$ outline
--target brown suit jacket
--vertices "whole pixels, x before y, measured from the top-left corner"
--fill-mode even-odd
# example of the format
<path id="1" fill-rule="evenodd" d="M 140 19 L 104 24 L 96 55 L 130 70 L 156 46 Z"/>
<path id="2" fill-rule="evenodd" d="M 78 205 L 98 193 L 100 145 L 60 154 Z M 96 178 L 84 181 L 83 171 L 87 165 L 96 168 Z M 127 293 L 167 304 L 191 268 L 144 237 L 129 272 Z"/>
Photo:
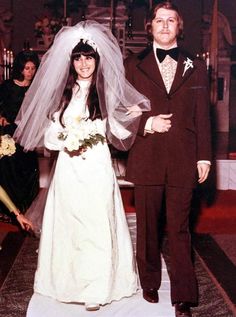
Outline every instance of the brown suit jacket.
<path id="1" fill-rule="evenodd" d="M 193 60 L 193 68 L 189 67 L 184 74 L 185 62 L 188 56 L 181 52 L 179 58 L 175 77 L 170 92 L 167 93 L 152 49 L 147 49 L 140 54 L 135 54 L 128 57 L 125 63 L 127 77 L 136 89 L 150 99 L 151 103 L 151 111 L 142 114 L 138 134 L 129 154 L 126 179 L 136 184 L 147 185 L 155 185 L 168 184 L 172 186 L 185 187 L 194 187 L 196 183 L 197 160 L 211 160 L 210 124 L 209 113 L 209 102 L 208 79 L 205 62 L 198 59 Z M 144 134 L 144 129 L 147 119 L 151 116 L 155 116 L 159 114 L 168 114 L 170 113 L 174 114 L 171 118 L 172 126 L 168 132 L 164 133 Z"/>

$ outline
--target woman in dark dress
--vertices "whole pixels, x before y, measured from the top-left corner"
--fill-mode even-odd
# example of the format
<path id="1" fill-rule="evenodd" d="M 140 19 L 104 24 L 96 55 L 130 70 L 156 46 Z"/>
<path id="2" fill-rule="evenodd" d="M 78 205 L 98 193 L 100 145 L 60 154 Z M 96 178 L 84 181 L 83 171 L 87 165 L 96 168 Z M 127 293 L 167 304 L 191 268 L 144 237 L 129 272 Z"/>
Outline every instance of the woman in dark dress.
<path id="1" fill-rule="evenodd" d="M 22 147 L 18 144 L 16 144 L 16 153 L 11 156 L 5 156 L 0 159 L 0 185 L 7 193 L 13 202 L 22 213 L 24 213 L 38 193 L 39 187 L 39 173 L 37 155 L 35 152 L 24 152 Z M 31 83 L 39 65 L 39 60 L 37 54 L 32 51 L 22 51 L 15 58 L 13 65 L 12 79 L 4 81 L 0 86 L 0 134 L 8 134 L 12 136 L 16 128 L 16 124 L 14 122 L 27 90 Z M 5 212 L 6 211 L 5 206 L 1 204 L 0 209 Z"/>

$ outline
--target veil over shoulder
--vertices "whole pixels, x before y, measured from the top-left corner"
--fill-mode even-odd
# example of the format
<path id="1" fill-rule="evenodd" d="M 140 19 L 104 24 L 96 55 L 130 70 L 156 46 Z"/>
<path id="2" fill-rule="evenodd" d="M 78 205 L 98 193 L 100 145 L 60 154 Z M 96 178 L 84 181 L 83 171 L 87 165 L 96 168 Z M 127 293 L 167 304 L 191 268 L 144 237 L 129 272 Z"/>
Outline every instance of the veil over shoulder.
<path id="1" fill-rule="evenodd" d="M 107 140 L 120 150 L 128 150 L 133 142 L 138 128 L 141 112 L 150 110 L 150 103 L 148 99 L 137 91 L 125 78 L 125 74 L 122 54 L 116 39 L 107 27 L 94 21 L 87 20 L 79 23 L 71 27 L 63 27 L 56 36 L 53 44 L 43 57 L 39 68 L 33 82 L 26 95 L 16 120 L 18 126 L 14 135 L 15 139 L 24 147 L 26 151 L 43 146 L 43 135 L 49 123 L 50 114 L 56 111 L 59 105 L 66 83 L 70 66 L 70 57 L 72 50 L 81 39 L 86 40 L 93 44 L 96 48 L 99 54 L 100 58 L 97 77 L 97 88 L 102 117 L 107 119 Z M 138 109 L 142 111 L 129 111 L 129 109 Z"/>

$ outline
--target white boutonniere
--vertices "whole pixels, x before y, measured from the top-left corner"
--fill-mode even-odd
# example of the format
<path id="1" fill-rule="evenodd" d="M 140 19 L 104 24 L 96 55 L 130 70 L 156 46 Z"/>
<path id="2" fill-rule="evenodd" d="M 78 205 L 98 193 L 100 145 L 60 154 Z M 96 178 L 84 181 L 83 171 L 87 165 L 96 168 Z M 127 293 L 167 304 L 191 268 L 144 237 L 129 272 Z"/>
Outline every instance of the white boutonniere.
<path id="1" fill-rule="evenodd" d="M 186 59 L 183 63 L 185 66 L 184 65 L 184 70 L 182 76 L 183 77 L 188 69 L 191 68 L 195 67 L 193 65 L 193 61 L 187 57 L 187 61 Z"/>

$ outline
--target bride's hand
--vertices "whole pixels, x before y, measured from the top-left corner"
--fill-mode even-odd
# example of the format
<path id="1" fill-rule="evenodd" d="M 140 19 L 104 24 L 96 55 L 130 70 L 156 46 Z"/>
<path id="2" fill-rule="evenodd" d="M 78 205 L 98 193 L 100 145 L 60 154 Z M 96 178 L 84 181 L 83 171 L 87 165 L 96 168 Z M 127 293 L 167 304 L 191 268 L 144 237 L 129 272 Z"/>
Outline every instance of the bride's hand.
<path id="1" fill-rule="evenodd" d="M 84 148 L 80 148 L 77 150 L 69 151 L 66 147 L 64 150 L 70 157 L 82 155 L 85 151 L 86 153 L 86 149 Z"/>
<path id="2" fill-rule="evenodd" d="M 134 112 L 138 115 L 141 115 L 142 113 L 141 108 L 139 106 L 135 105 L 133 106 L 128 107 L 128 112 L 127 110 L 126 115 L 128 115 L 133 112 Z"/>

